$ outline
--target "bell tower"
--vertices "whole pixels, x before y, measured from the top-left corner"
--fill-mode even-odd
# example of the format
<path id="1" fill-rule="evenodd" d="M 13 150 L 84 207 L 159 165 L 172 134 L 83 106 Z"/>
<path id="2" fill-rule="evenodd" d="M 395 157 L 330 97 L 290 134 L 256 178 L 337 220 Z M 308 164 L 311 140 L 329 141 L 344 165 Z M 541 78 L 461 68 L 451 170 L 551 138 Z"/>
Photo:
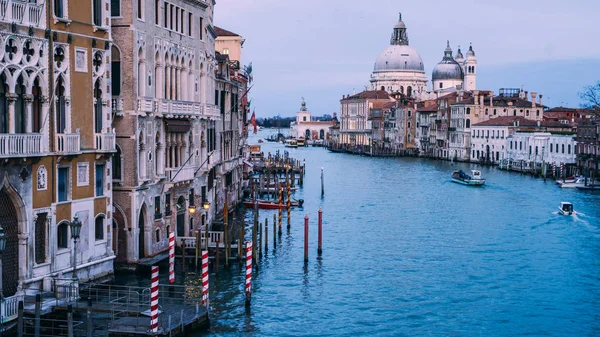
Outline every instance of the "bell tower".
<path id="1" fill-rule="evenodd" d="M 473 50 L 472 45 L 470 45 L 466 58 L 463 64 L 463 68 L 465 76 L 464 77 L 464 83 L 463 88 L 467 91 L 471 91 L 476 90 L 476 80 L 477 62 L 475 56 L 475 54 Z"/>

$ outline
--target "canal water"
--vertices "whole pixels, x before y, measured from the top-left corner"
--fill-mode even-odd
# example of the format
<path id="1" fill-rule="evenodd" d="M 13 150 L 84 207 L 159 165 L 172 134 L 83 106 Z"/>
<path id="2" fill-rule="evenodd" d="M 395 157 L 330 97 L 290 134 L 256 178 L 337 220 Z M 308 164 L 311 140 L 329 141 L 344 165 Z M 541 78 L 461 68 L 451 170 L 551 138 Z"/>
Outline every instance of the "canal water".
<path id="1" fill-rule="evenodd" d="M 323 148 L 286 149 L 280 144 L 264 143 L 264 153 L 289 150 L 291 157 L 307 160 L 305 184 L 293 197 L 305 200 L 304 209 L 293 209 L 291 231 L 285 230 L 276 249 L 272 246 L 272 226 L 269 235 L 269 249 L 254 272 L 252 304 L 250 310 L 244 307 L 244 272 L 238 264 L 210 276 L 211 329 L 196 336 L 352 336 L 367 335 L 390 336 L 523 336 L 599 336 L 600 330 L 600 193 L 561 189 L 552 182 L 489 167 L 412 158 L 371 158 L 329 152 Z M 449 182 L 450 173 L 456 169 L 480 169 L 487 182 L 484 188 L 473 188 Z M 324 243 L 322 259 L 317 258 L 317 212 L 320 206 L 324 214 Z M 310 248 L 308 265 L 303 262 L 303 216 L 310 216 Z M 570 217 L 558 215 L 560 201 L 571 201 L 579 215 Z M 261 223 L 267 217 L 272 225 L 273 211 L 260 211 Z M 321 197 L 320 171 L 324 168 L 325 196 Z M 269 134 L 265 132 L 251 137 L 250 144 Z M 253 215 L 248 211 L 247 218 L 249 224 Z"/>

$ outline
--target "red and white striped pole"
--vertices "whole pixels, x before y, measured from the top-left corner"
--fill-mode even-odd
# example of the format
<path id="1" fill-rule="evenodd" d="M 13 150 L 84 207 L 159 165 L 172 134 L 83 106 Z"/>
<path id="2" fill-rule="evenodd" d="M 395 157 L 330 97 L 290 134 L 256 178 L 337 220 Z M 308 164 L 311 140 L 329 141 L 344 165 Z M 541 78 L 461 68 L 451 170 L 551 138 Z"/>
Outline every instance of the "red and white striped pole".
<path id="1" fill-rule="evenodd" d="M 246 306 L 250 305 L 252 288 L 251 282 L 252 278 L 252 250 L 253 250 L 251 241 L 247 241 L 249 242 L 246 242 L 246 279 L 245 284 L 246 302 Z"/>
<path id="2" fill-rule="evenodd" d="M 150 328 L 151 332 L 158 332 L 158 324 L 159 290 L 159 266 L 152 266 L 151 291 L 151 313 Z"/>
<path id="3" fill-rule="evenodd" d="M 174 232 L 170 232 L 169 235 L 169 283 L 174 283 L 175 281 L 174 267 L 175 261 L 175 241 Z"/>
<path id="4" fill-rule="evenodd" d="M 208 269 L 208 251 L 202 251 L 202 304 L 207 307 L 208 307 L 209 286 Z"/>

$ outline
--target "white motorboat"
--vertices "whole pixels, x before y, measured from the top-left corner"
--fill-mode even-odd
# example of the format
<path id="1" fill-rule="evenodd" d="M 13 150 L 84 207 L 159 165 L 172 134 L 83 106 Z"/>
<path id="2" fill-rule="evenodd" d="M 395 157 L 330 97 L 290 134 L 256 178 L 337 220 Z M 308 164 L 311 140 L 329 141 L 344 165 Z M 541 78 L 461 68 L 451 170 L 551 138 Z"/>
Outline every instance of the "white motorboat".
<path id="1" fill-rule="evenodd" d="M 561 204 L 559 207 L 559 213 L 562 215 L 571 215 L 575 214 L 575 212 L 573 208 L 573 204 L 569 202 L 561 202 Z"/>
<path id="2" fill-rule="evenodd" d="M 571 176 L 564 179 L 560 179 L 556 180 L 556 184 L 561 185 L 565 183 L 574 183 L 577 179 L 581 178 L 585 178 L 582 176 Z"/>
<path id="3" fill-rule="evenodd" d="M 486 180 L 481 176 L 481 172 L 477 170 L 471 170 L 471 175 L 467 174 L 461 170 L 453 171 L 452 177 L 452 181 L 461 184 L 472 186 L 481 186 L 485 184 Z"/>
<path id="4" fill-rule="evenodd" d="M 586 185 L 586 183 L 585 178 L 581 177 L 577 177 L 574 181 L 570 182 L 565 182 L 561 184 L 560 185 L 561 188 L 570 188 L 585 187 Z"/>
<path id="5" fill-rule="evenodd" d="M 298 147 L 297 141 L 293 139 L 287 139 L 285 142 L 285 146 L 287 147 L 296 148 Z"/>

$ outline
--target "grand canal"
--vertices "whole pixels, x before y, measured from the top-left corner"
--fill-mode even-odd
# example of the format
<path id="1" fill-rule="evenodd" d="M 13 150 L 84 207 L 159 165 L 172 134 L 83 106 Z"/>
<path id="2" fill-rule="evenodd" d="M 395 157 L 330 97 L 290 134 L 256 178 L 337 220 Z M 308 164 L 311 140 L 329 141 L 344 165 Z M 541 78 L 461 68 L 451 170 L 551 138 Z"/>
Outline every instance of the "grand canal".
<path id="1" fill-rule="evenodd" d="M 290 149 L 291 157 L 306 160 L 307 173 L 304 186 L 294 196 L 305 200 L 305 208 L 293 210 L 291 231 L 284 233 L 276 250 L 270 249 L 261 260 L 255 274 L 252 304 L 250 310 L 244 308 L 243 271 L 237 264 L 225 271 L 222 266 L 218 277 L 211 273 L 211 329 L 203 335 L 307 336 L 348 335 L 414 336 L 419 335 L 470 336 L 483 335 L 506 336 L 585 336 L 600 335 L 600 193 L 586 193 L 576 190 L 562 190 L 552 182 L 486 167 L 478 167 L 489 181 L 484 188 L 471 188 L 449 182 L 451 170 L 476 168 L 467 164 L 432 161 L 415 158 L 372 158 L 330 153 L 324 148 Z M 322 259 L 317 259 L 317 233 L 316 220 L 319 207 L 324 210 L 324 250 Z M 303 217 L 306 212 L 310 218 L 310 255 L 307 266 L 303 261 Z M 561 217 L 556 211 L 560 201 L 571 201 L 580 213 L 577 217 Z M 281 144 L 262 144 L 265 152 L 285 151 Z M 325 196 L 321 198 L 320 167 L 324 168 Z M 261 211 L 261 220 L 274 217 L 272 211 Z"/>

